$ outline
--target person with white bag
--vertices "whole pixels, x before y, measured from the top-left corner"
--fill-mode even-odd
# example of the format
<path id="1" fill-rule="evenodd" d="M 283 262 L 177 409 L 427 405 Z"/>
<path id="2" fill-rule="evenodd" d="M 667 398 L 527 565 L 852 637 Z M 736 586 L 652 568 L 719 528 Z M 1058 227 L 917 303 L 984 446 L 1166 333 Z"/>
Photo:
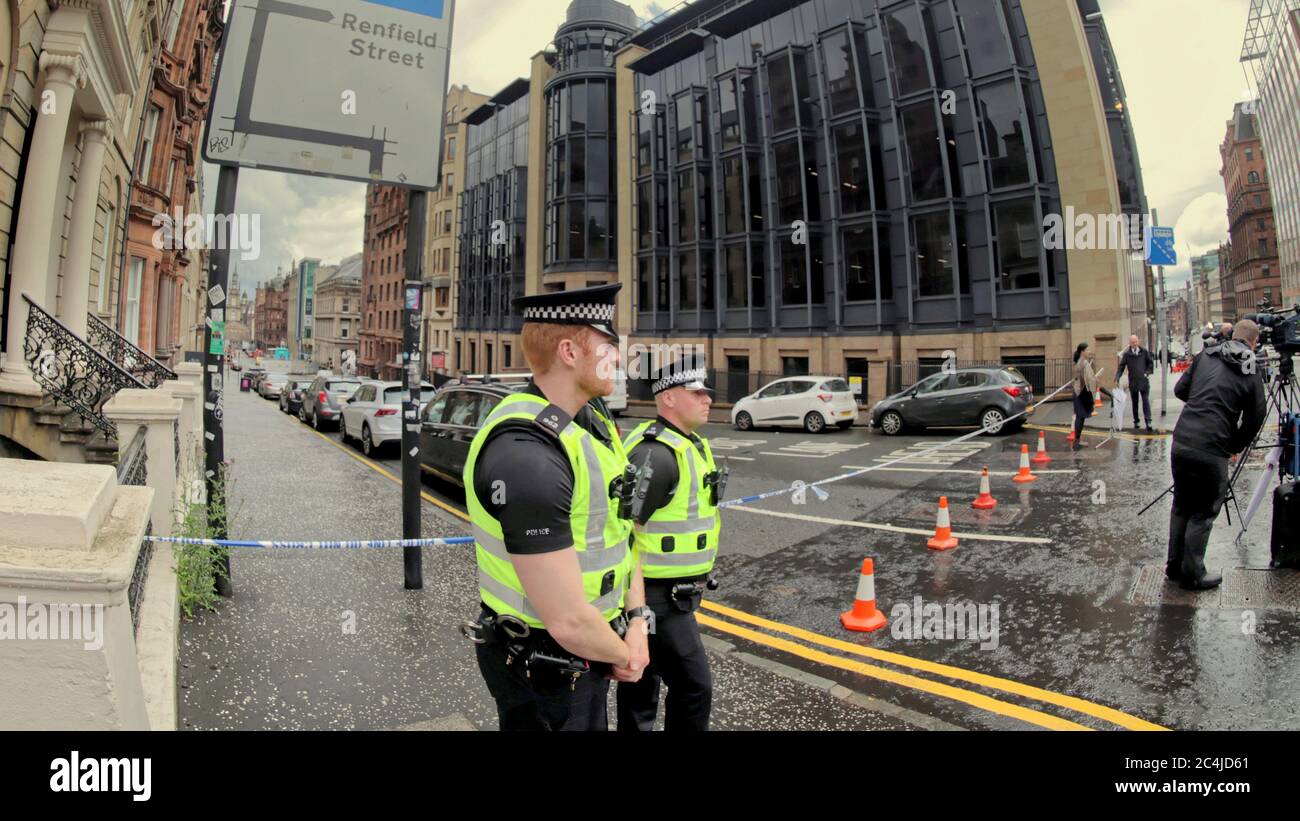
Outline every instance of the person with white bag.
<path id="1" fill-rule="evenodd" d="M 1128 391 L 1133 403 L 1134 430 L 1138 432 L 1140 419 L 1139 409 L 1145 414 L 1147 433 L 1154 432 L 1152 423 L 1149 378 L 1154 372 L 1154 360 L 1150 352 L 1141 346 L 1139 336 L 1133 335 L 1130 339 L 1130 346 L 1122 353 L 1116 376 L 1116 387 L 1124 387 L 1123 380 L 1128 378 Z M 1120 417 L 1122 429 L 1122 417 L 1117 409 L 1114 416 Z M 1139 408 L 1139 398 L 1142 404 Z"/>

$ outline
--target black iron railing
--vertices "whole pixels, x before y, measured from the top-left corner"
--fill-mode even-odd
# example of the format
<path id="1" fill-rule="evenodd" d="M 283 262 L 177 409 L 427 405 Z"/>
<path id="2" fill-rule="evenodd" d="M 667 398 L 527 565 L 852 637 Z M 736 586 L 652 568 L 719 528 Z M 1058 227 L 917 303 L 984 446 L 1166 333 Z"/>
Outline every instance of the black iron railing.
<path id="1" fill-rule="evenodd" d="M 148 389 L 146 385 L 94 348 L 24 293 L 23 298 L 30 308 L 24 344 L 24 357 L 38 385 L 59 402 L 71 408 L 110 438 L 117 438 L 117 427 L 103 414 L 102 407 L 122 389 Z"/>
<path id="2" fill-rule="evenodd" d="M 146 442 L 147 428 L 140 425 L 127 449 L 119 454 L 117 469 L 118 484 L 122 486 L 147 487 L 147 451 Z M 138 633 L 140 614 L 139 606 L 147 577 L 148 567 L 153 551 L 153 543 L 147 538 L 142 541 L 128 589 L 128 599 L 134 632 Z M 146 538 L 152 534 L 152 524 L 146 526 Z"/>
<path id="3" fill-rule="evenodd" d="M 131 615 L 134 634 L 138 634 L 141 604 L 148 573 L 148 568 L 154 548 L 154 543 L 148 539 L 152 534 L 152 523 L 146 525 L 145 538 L 142 542 L 127 590 L 129 607 Z"/>
<path id="4" fill-rule="evenodd" d="M 148 388 L 157 388 L 165 381 L 178 379 L 177 374 L 140 349 L 93 314 L 87 314 L 87 340 L 90 345 L 110 359 L 121 368 L 134 376 Z"/>
<path id="5" fill-rule="evenodd" d="M 141 425 L 137 430 L 130 444 L 125 452 L 119 452 L 117 471 L 118 484 L 122 486 L 131 486 L 142 487 L 147 485 L 147 458 L 146 437 L 147 429 Z"/>

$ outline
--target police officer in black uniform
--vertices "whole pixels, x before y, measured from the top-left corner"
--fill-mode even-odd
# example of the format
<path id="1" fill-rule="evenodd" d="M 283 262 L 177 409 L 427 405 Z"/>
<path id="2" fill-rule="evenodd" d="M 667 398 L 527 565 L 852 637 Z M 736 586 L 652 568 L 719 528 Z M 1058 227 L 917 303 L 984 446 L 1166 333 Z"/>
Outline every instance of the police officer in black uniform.
<path id="1" fill-rule="evenodd" d="M 599 398 L 611 392 L 618 359 L 613 319 L 618 285 L 526 297 L 515 301 L 524 316 L 522 347 L 535 376 L 527 388 L 500 401 L 483 422 L 467 457 L 464 480 L 474 539 L 482 608 L 479 618 L 461 629 L 475 643 L 479 668 L 497 706 L 501 730 L 606 730 L 609 680 L 636 682 L 649 659 L 641 578 L 629 549 L 631 489 L 625 450 Z"/>
<path id="2" fill-rule="evenodd" d="M 724 473 L 718 470 L 706 440 L 695 433 L 708 419 L 711 400 L 704 360 L 687 356 L 654 374 L 653 387 L 659 416 L 633 430 L 624 441 L 632 464 L 637 467 L 650 466 L 650 476 L 640 482 L 633 512 L 636 529 L 633 542 L 644 579 L 646 601 L 653 614 L 649 665 L 639 682 L 618 684 L 618 731 L 653 731 L 658 708 L 660 684 L 667 684 L 664 729 L 669 730 L 708 730 L 713 688 L 711 672 L 695 616 L 705 589 L 717 587 L 710 575 L 716 560 L 721 521 L 717 506 L 725 485 Z"/>

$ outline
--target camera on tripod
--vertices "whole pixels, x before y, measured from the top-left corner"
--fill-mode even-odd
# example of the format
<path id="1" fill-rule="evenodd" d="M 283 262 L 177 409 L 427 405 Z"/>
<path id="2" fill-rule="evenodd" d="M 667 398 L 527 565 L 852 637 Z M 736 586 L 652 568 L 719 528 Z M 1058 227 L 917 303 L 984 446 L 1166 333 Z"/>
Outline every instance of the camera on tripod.
<path id="1" fill-rule="evenodd" d="M 1271 346 L 1286 361 L 1294 354 L 1300 353 L 1300 304 L 1287 311 L 1273 308 L 1270 301 L 1266 299 L 1258 304 L 1259 313 L 1243 317 L 1256 323 L 1260 328 L 1260 346 Z"/>

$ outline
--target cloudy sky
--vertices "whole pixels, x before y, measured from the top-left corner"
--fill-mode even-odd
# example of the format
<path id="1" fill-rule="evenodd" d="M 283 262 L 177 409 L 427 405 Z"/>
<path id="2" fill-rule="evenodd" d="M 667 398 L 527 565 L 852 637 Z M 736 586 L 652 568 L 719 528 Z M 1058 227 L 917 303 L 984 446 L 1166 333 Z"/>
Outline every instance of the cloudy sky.
<path id="1" fill-rule="evenodd" d="M 1126 86 L 1148 198 L 1164 224 L 1176 227 L 1180 266 L 1166 272 L 1171 283 L 1187 279 L 1187 256 L 1216 247 L 1227 234 L 1226 201 L 1219 172 L 1219 148 L 1234 103 L 1249 98 L 1248 83 L 1238 58 L 1250 0 L 1100 0 Z M 247 288 L 274 276 L 278 267 L 287 268 L 293 258 L 316 257 L 330 264 L 361 250 L 364 208 L 362 184 L 248 170 L 241 172 L 237 211 L 261 214 L 261 258 L 238 263 L 241 279 Z M 463 0 L 458 4 L 451 81 L 491 95 L 528 71 L 528 58 L 545 47 L 564 16 L 570 0 Z M 632 0 L 638 14 L 647 18 L 672 4 Z M 215 195 L 216 171 L 209 165 L 205 182 L 209 209 Z"/>

